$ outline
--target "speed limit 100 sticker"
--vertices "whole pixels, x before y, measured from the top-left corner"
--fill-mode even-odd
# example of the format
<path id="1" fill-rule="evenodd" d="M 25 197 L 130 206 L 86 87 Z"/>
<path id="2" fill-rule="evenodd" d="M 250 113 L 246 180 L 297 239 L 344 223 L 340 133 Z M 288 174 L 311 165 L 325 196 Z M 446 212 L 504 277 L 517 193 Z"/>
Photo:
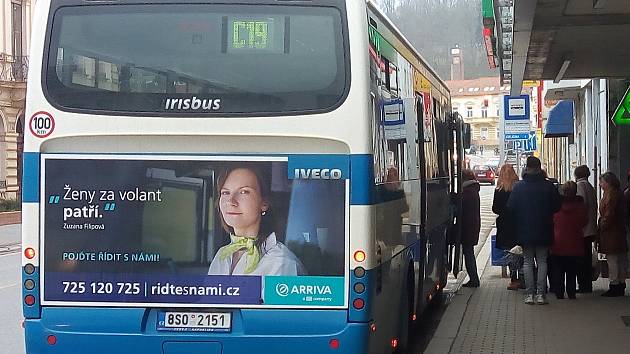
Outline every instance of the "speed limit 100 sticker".
<path id="1" fill-rule="evenodd" d="M 41 111 L 34 114 L 33 115 L 30 120 L 29 125 L 30 130 L 33 135 L 39 138 L 43 138 L 47 137 L 53 133 L 55 127 L 55 123 L 54 119 L 50 113 L 43 111 Z"/>

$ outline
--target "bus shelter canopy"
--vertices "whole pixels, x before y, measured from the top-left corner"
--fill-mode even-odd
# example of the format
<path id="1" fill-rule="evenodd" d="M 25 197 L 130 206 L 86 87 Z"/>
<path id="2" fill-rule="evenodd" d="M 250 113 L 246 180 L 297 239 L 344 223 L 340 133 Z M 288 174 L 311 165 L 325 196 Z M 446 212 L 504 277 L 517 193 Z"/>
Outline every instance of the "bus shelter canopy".
<path id="1" fill-rule="evenodd" d="M 513 30 L 511 67 L 501 67 L 502 72 L 511 70 L 512 95 L 520 94 L 523 80 L 553 80 L 587 78 L 617 78 L 630 76 L 630 46 L 627 45 L 630 34 L 630 1 L 624 0 L 536 0 L 522 1 L 494 0 L 494 6 L 513 6 L 513 11 L 494 11 L 499 21 L 512 22 Z M 514 16 L 503 20 L 501 16 Z"/>

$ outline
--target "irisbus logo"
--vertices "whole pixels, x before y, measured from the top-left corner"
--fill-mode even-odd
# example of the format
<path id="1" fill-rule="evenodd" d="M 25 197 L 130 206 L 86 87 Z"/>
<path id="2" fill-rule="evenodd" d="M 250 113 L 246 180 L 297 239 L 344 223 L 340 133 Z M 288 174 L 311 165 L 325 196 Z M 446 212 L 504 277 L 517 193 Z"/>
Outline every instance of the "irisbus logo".
<path id="1" fill-rule="evenodd" d="M 167 110 L 189 110 L 196 111 L 200 110 L 207 111 L 216 111 L 221 109 L 221 99 L 215 98 L 211 98 L 207 99 L 194 97 L 188 98 L 167 98 L 165 102 L 164 109 Z"/>

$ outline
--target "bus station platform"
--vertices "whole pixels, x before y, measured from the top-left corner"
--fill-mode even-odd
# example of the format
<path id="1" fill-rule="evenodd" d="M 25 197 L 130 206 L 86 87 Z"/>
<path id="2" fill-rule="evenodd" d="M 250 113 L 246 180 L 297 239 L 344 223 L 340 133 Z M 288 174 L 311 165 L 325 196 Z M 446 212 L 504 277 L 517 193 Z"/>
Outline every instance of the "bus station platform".
<path id="1" fill-rule="evenodd" d="M 476 289 L 458 287 L 456 292 L 450 294 L 449 304 L 432 339 L 424 353 L 428 354 L 447 353 L 506 353 L 601 354 L 628 353 L 630 349 L 630 291 L 626 291 L 626 297 L 606 298 L 600 296 L 608 287 L 608 278 L 599 278 L 594 284 L 594 292 L 589 294 L 578 294 L 576 300 L 565 299 L 559 300 L 552 294 L 548 294 L 549 305 L 524 305 L 524 290 L 510 291 L 506 289 L 509 279 L 501 277 L 501 267 L 491 266 L 490 251 L 490 237 L 488 237 L 477 255 L 477 263 L 481 278 L 481 286 Z M 458 279 L 457 283 L 461 284 L 464 279 Z"/>

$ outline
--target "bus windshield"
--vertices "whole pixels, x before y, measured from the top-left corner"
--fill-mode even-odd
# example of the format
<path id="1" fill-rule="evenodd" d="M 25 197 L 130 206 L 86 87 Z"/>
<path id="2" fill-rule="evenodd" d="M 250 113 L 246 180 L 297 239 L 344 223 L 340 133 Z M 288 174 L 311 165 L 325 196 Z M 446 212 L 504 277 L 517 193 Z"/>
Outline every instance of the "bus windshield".
<path id="1" fill-rule="evenodd" d="M 341 10 L 332 7 L 298 6 L 175 4 L 158 6 L 142 5 L 60 7 L 54 14 L 45 84 L 48 99 L 62 109 L 99 111 L 112 114 L 119 112 L 194 114 L 290 114 L 331 110 L 341 102 L 348 86 L 348 78 Z"/>

